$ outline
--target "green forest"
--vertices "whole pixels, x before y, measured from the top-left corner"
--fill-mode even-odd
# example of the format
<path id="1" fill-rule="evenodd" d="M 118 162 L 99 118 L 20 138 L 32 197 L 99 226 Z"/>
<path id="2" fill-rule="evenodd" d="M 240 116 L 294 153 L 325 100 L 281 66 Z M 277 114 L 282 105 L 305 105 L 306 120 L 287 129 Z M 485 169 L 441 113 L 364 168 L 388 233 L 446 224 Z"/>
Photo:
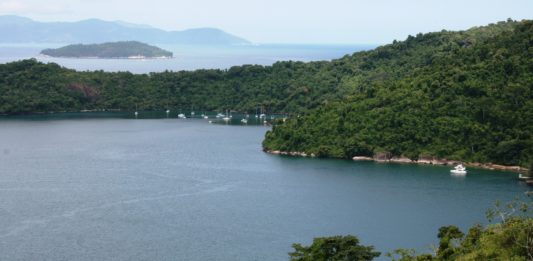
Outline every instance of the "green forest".
<path id="1" fill-rule="evenodd" d="M 151 45 L 135 41 L 123 41 L 121 42 L 114 42 L 98 44 L 78 44 L 70 45 L 54 49 L 45 49 L 40 52 L 42 54 L 54 57 L 87 57 L 110 58 L 127 58 L 133 56 L 143 56 L 147 58 L 164 57 L 172 57 L 173 53 Z"/>
<path id="2" fill-rule="evenodd" d="M 528 167 L 533 158 L 533 25 L 530 20 L 518 23 L 511 22 L 471 29 L 465 32 L 444 32 L 421 35 L 368 52 L 366 57 L 349 56 L 355 66 L 353 76 L 343 78 L 338 91 L 346 93 L 341 100 L 331 101 L 301 117 L 295 117 L 267 133 L 263 145 L 265 150 L 296 151 L 323 157 L 350 158 L 354 156 L 372 156 L 379 153 L 391 156 L 404 156 L 414 160 L 424 156 L 474 162 L 487 162 Z"/>
<path id="3" fill-rule="evenodd" d="M 291 115 L 287 122 L 274 127 L 267 133 L 263 146 L 265 150 L 298 151 L 325 157 L 347 158 L 384 153 L 393 156 L 403 155 L 413 159 L 425 156 L 471 161 L 527 166 L 533 159 L 533 22 L 509 20 L 463 31 L 445 31 L 409 36 L 403 41 L 396 41 L 369 51 L 358 52 L 335 60 L 303 63 L 290 61 L 278 62 L 270 66 L 249 65 L 237 66 L 224 70 L 205 70 L 135 74 L 127 72 L 80 72 L 32 60 L 26 60 L 0 65 L 0 114 L 9 115 L 17 114 L 104 109 L 138 110 L 153 110 L 197 108 L 203 110 L 230 110 L 253 113 L 260 107 L 268 113 L 285 113 Z"/>

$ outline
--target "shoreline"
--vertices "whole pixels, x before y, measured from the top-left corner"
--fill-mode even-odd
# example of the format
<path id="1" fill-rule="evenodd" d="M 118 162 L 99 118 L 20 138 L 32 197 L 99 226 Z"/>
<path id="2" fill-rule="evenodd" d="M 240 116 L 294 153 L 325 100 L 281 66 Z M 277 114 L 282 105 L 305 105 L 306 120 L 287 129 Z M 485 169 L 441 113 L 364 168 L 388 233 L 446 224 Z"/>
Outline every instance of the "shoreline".
<path id="1" fill-rule="evenodd" d="M 428 157 L 417 160 L 412 160 L 406 157 L 387 157 L 387 155 L 383 153 L 379 153 L 372 157 L 364 156 L 355 156 L 350 160 L 355 161 L 372 161 L 378 163 L 395 163 L 410 164 L 429 165 L 452 166 L 461 163 L 466 166 L 469 167 L 491 170 L 508 171 L 518 173 L 526 173 L 529 169 L 518 166 L 511 166 L 489 163 L 469 162 L 465 162 L 454 160 L 431 158 Z M 304 152 L 290 152 L 274 150 L 262 150 L 265 152 L 274 155 L 279 155 L 297 157 L 309 157 L 313 158 L 317 156 L 313 154 L 308 154 Z"/>
<path id="2" fill-rule="evenodd" d="M 37 57 L 33 57 L 36 58 L 40 57 L 49 58 L 72 59 L 94 59 L 99 60 L 97 59 L 104 60 L 161 60 L 174 59 L 177 57 L 171 56 L 134 56 L 116 57 L 112 57 L 90 56 L 54 56 L 42 54 L 40 53 Z"/>
<path id="3" fill-rule="evenodd" d="M 65 113 L 82 113 L 103 112 L 118 112 L 127 111 L 129 110 L 117 109 L 84 109 L 82 110 L 78 110 L 66 111 L 68 110 L 62 111 L 39 111 L 35 112 L 15 113 L 7 113 L 9 114 L 0 113 L 0 116 L 8 116 L 6 117 L 15 116 L 21 116 L 42 115 L 48 114 Z"/>

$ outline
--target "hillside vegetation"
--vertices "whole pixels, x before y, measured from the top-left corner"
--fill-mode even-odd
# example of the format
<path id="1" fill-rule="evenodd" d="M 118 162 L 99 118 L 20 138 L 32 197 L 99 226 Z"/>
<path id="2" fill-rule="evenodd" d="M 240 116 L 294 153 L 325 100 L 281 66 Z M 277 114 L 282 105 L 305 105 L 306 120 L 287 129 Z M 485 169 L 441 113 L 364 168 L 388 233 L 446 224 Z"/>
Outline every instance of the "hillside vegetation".
<path id="1" fill-rule="evenodd" d="M 62 68 L 55 64 L 43 64 L 32 59 L 0 65 L 0 114 L 15 114 L 54 111 L 72 111 L 88 109 L 131 109 L 150 110 L 194 107 L 205 110 L 222 110 L 229 109 L 254 113 L 259 106 L 270 112 L 285 112 L 293 115 L 289 121 L 267 133 L 263 146 L 267 150 L 298 151 L 325 157 L 349 158 L 360 155 L 371 155 L 382 152 L 388 155 L 403 155 L 414 159 L 425 156 L 472 161 L 527 165 L 533 158 L 533 102 L 532 21 L 508 21 L 458 32 L 444 31 L 413 36 L 369 51 L 360 52 L 331 61 L 311 62 L 278 62 L 270 66 L 245 65 L 233 67 L 227 70 L 206 70 L 154 73 L 137 75 L 126 72 L 78 72 Z"/>
<path id="2" fill-rule="evenodd" d="M 329 102 L 318 109 L 299 118 L 294 118 L 268 132 L 263 143 L 265 150 L 297 151 L 324 157 L 350 158 L 354 156 L 372 156 L 378 153 L 394 156 L 405 156 L 415 160 L 422 156 L 481 162 L 528 166 L 533 159 L 533 25 L 530 20 L 519 23 L 507 23 L 472 29 L 465 32 L 448 32 L 432 33 L 410 37 L 406 41 L 393 43 L 362 55 L 355 55 L 341 60 L 351 64 L 352 76 L 343 78 L 337 88 L 347 93 L 341 101 Z"/>

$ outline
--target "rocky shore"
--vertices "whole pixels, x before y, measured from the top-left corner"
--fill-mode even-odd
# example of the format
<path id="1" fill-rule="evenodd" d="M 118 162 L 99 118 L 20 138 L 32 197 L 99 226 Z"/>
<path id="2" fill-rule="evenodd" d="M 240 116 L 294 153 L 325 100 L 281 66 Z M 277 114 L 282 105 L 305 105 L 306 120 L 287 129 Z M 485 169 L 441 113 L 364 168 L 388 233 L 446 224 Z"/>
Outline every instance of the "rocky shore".
<path id="1" fill-rule="evenodd" d="M 457 161 L 455 160 L 439 159 L 432 157 L 422 157 L 417 160 L 412 160 L 406 157 L 393 157 L 386 153 L 378 153 L 372 157 L 364 156 L 356 156 L 351 159 L 357 161 L 372 161 L 382 163 L 405 163 L 414 164 L 435 165 L 452 166 L 461 163 L 466 166 L 484 169 L 492 170 L 509 171 L 521 173 L 524 173 L 528 171 L 528 169 L 518 166 L 510 166 L 488 163 L 466 162 Z M 308 154 L 304 152 L 291 152 L 272 150 L 265 150 L 265 152 L 276 155 L 282 155 L 300 157 L 317 157 L 313 154 Z"/>
<path id="2" fill-rule="evenodd" d="M 487 163 L 469 162 L 465 162 L 454 160 L 440 159 L 432 157 L 422 157 L 417 160 L 412 160 L 406 157 L 389 157 L 383 154 L 379 153 L 372 157 L 355 157 L 352 159 L 357 161 L 366 160 L 371 160 L 377 162 L 383 162 L 406 163 L 432 165 L 454 166 L 461 163 L 466 166 L 471 167 L 493 170 L 510 171 L 522 173 L 523 172 L 527 172 L 528 169 L 518 166 L 510 166 Z"/>
<path id="3" fill-rule="evenodd" d="M 290 152 L 274 150 L 263 150 L 267 153 L 277 155 L 282 155 L 300 157 L 316 157 L 315 154 L 308 154 L 304 152 Z"/>

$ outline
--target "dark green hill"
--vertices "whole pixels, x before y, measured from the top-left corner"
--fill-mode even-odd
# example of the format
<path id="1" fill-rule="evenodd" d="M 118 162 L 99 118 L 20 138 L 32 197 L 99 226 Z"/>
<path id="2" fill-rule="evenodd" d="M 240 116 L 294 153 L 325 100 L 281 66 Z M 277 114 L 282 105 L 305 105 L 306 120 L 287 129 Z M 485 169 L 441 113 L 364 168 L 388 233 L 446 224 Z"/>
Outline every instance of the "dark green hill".
<path id="1" fill-rule="evenodd" d="M 173 53 L 154 46 L 134 41 L 125 41 L 123 42 L 117 42 L 97 44 L 78 44 L 70 45 L 55 49 L 46 49 L 41 51 L 42 54 L 54 57 L 85 58 L 87 57 L 104 58 L 171 58 Z"/>
<path id="2" fill-rule="evenodd" d="M 532 21 L 509 21 L 457 32 L 444 31 L 417 35 L 370 51 L 360 52 L 329 62 L 278 62 L 271 66 L 246 65 L 233 67 L 228 70 L 205 70 L 155 73 L 136 75 L 127 72 L 107 73 L 102 71 L 78 72 L 62 68 L 54 64 L 45 64 L 29 60 L 0 65 L 0 114 L 9 114 L 106 108 L 111 109 L 143 109 L 188 108 L 192 105 L 206 110 L 231 109 L 254 113 L 258 105 L 270 112 L 283 112 L 303 115 L 299 118 L 294 117 L 284 125 L 275 127 L 267 135 L 263 145 L 266 150 L 303 151 L 325 157 L 349 158 L 358 155 L 370 155 L 380 152 L 411 157 L 431 156 L 473 161 L 526 165 L 533 157 L 533 112 Z"/>
<path id="3" fill-rule="evenodd" d="M 405 156 L 415 160 L 424 156 L 460 160 L 528 166 L 533 159 L 533 22 L 527 21 L 518 24 L 508 23 L 479 28 L 457 33 L 450 32 L 432 33 L 409 38 L 405 41 L 382 47 L 359 57 L 355 56 L 342 59 L 352 64 L 352 76 L 343 78 L 338 88 L 346 93 L 345 98 L 338 102 L 329 102 L 319 109 L 299 118 L 294 118 L 268 132 L 263 143 L 265 150 L 297 151 L 324 157 L 350 158 L 354 156 L 372 156 L 378 153 L 393 156 Z"/>

